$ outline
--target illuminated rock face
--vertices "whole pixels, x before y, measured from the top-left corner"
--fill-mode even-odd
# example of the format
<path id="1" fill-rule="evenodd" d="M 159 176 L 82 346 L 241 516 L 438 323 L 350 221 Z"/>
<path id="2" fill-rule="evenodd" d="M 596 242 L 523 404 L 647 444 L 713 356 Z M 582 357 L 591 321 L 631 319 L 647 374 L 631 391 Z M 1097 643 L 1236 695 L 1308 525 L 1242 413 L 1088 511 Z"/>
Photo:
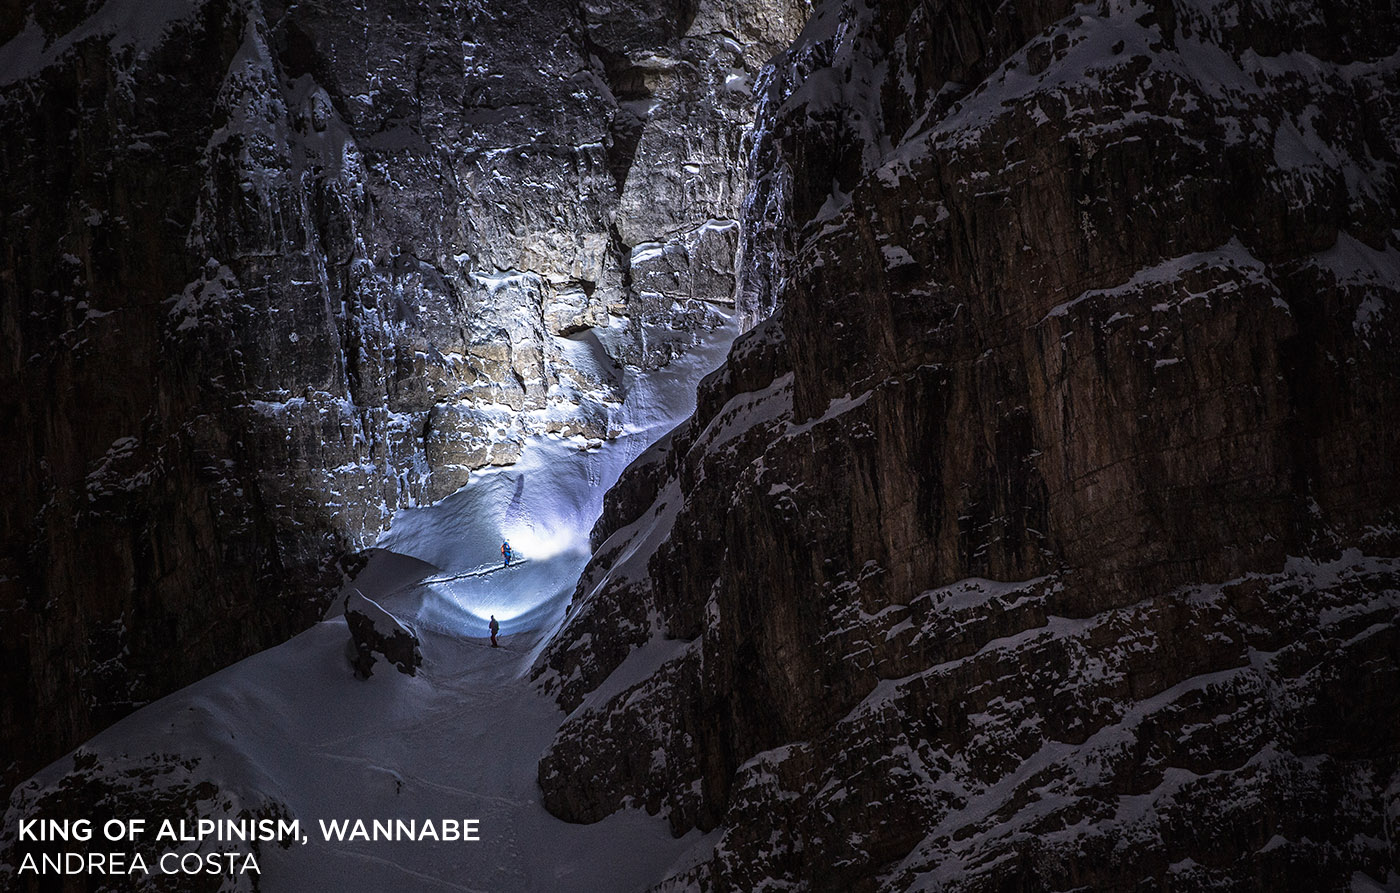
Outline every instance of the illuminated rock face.
<path id="1" fill-rule="evenodd" d="M 528 433 L 610 437 L 627 365 L 661 365 L 716 321 L 715 308 L 730 304 L 753 81 L 761 64 L 796 34 L 801 3 L 542 3 L 300 2 L 213 0 L 184 4 L 42 2 L 0 20 L 5 238 L 0 395 L 4 509 L 0 540 L 0 645 L 6 653 L 1 743 L 18 761 L 0 769 L 8 781 L 142 703 L 278 640 L 316 618 L 341 577 L 340 557 L 373 542 L 396 509 L 452 493 L 476 467 L 514 462 Z"/>
<path id="2" fill-rule="evenodd" d="M 713 855 L 664 889 L 964 890 L 1333 889 L 1395 883 L 1400 776 L 1400 584 L 1396 408 L 1400 403 L 1400 194 L 1392 167 L 1400 158 L 1400 29 L 1356 4 L 1111 3 L 861 3 L 832 0 L 776 64 L 759 112 L 756 174 L 740 293 L 750 313 L 775 315 L 736 343 L 728 365 L 705 383 L 695 417 L 626 474 L 610 498 L 566 628 L 540 661 L 537 676 L 571 714 L 539 765 L 545 805 L 559 817 L 592 822 L 630 803 L 666 814 L 675 830 L 720 829 Z"/>

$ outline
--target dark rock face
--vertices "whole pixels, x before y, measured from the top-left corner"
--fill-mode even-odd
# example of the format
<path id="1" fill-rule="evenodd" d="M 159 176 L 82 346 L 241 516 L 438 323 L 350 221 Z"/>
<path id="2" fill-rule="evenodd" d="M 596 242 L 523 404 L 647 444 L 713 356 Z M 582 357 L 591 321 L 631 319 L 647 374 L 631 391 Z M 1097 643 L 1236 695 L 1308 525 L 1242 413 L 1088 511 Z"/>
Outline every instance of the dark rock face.
<path id="1" fill-rule="evenodd" d="M 752 118 L 752 80 L 762 63 L 796 34 L 801 3 L 605 4 L 552 0 L 530 6 L 380 0 L 356 5 L 215 0 L 185 4 L 38 2 L 0 18 L 4 266 L 0 266 L 0 445 L 9 459 L 0 471 L 0 650 L 4 655 L 0 731 L 8 783 L 143 703 L 279 640 L 316 619 L 343 577 L 342 558 L 372 544 L 397 508 L 453 492 L 475 468 L 514 461 L 527 434 L 610 437 L 626 364 L 661 365 L 717 319 L 714 306 L 731 303 L 743 176 L 741 143 Z"/>
<path id="2" fill-rule="evenodd" d="M 208 779 L 209 767 L 198 760 L 157 753 L 103 759 L 81 747 L 71 755 L 72 767 L 58 785 L 44 790 L 31 780 L 17 787 L 10 802 L 28 817 L 42 822 L 71 823 L 76 815 L 90 819 L 94 842 L 102 840 L 102 828 L 110 820 L 129 821 L 135 817 L 167 816 L 172 823 L 184 822 L 191 828 L 201 819 L 239 822 L 284 821 L 292 819 L 284 804 L 270 798 L 248 804 Z M 253 893 L 261 888 L 256 873 L 235 876 L 166 874 L 158 870 L 160 856 L 167 851 L 181 855 L 208 852 L 208 842 L 165 840 L 158 848 L 150 845 L 160 826 L 148 827 L 147 838 L 125 853 L 123 868 L 109 872 L 78 873 L 60 877 L 39 871 L 20 871 L 27 856 L 42 868 L 44 856 L 61 860 L 81 850 L 75 840 L 20 840 L 15 822 L 0 829 L 0 874 L 10 890 L 38 893 L 57 890 L 98 893 Z M 272 844 L 249 839 L 245 851 L 261 861 L 273 847 L 289 848 L 291 840 Z M 138 854 L 150 870 L 127 872 Z"/>
<path id="3" fill-rule="evenodd" d="M 696 416 L 624 477 L 595 536 L 600 548 L 576 593 L 569 626 L 541 659 L 537 674 L 571 714 L 539 766 L 546 806 L 561 817 L 590 822 L 629 804 L 666 812 L 675 830 L 721 828 L 714 854 L 665 889 L 752 889 L 765 877 L 785 889 L 1336 889 L 1400 877 L 1393 823 L 1400 786 L 1400 563 L 1399 329 L 1391 315 L 1400 287 L 1400 117 L 1396 19 L 1347 4 L 1300 4 L 1277 16 L 1261 7 L 1188 3 L 950 5 L 830 2 L 773 67 L 761 106 L 740 293 L 747 313 L 777 313 L 736 344 L 728 364 L 704 383 Z"/>
<path id="4" fill-rule="evenodd" d="M 371 678 L 376 652 L 404 674 L 415 675 L 422 663 L 421 642 L 413 630 L 374 601 L 354 591 L 346 597 L 344 606 L 347 625 L 351 635 L 349 652 L 356 675 L 362 679 Z"/>

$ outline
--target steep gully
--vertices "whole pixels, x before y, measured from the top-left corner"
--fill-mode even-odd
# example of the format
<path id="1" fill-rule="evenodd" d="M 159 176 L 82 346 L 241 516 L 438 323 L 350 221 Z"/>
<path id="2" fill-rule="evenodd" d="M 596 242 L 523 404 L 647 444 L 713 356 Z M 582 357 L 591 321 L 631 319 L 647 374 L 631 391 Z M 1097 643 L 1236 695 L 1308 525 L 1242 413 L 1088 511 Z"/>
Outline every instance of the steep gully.
<path id="1" fill-rule="evenodd" d="M 805 14 L 803 2 L 601 3 L 578 0 L 503 2 L 204 0 L 34 0 L 0 12 L 0 233 L 0 452 L 0 688 L 0 785 L 7 787 L 136 708 L 307 627 L 399 509 L 450 495 L 477 469 L 516 462 L 528 437 L 548 433 L 600 442 L 618 434 L 623 370 L 655 370 L 720 323 L 731 301 L 753 82 L 764 61 L 791 39 Z"/>
<path id="2" fill-rule="evenodd" d="M 19 817 L 146 814 L 162 810 L 205 817 L 284 816 L 299 818 L 312 840 L 286 849 L 264 843 L 258 850 L 260 874 L 229 877 L 225 889 L 270 891 L 411 889 L 557 891 L 642 890 L 696 863 L 714 837 L 696 834 L 674 838 L 665 824 L 637 809 L 593 825 L 568 824 L 545 811 L 535 765 L 564 718 L 553 701 L 527 678 L 539 651 L 561 623 L 580 572 L 591 554 L 587 536 L 602 508 L 602 495 L 631 460 L 693 409 L 697 381 L 721 362 L 738 325 L 731 323 L 661 369 L 640 373 L 629 384 L 622 435 L 597 446 L 581 438 L 542 436 L 527 441 L 517 464 L 476 474 L 463 489 L 430 506 L 401 511 L 363 570 L 343 590 L 367 595 L 416 630 L 424 662 L 413 677 L 378 662 L 369 681 L 353 678 L 346 655 L 347 631 L 343 618 L 334 618 L 138 711 L 20 786 L 5 820 L 6 857 L 0 879 L 23 886 L 27 879 L 12 874 L 23 853 L 63 848 L 15 844 L 14 827 Z M 318 819 L 477 819 L 482 842 L 323 841 Z M 507 536 L 524 560 L 504 568 L 492 553 Z M 502 621 L 502 648 L 492 649 L 484 638 L 490 615 Z"/>
<path id="3" fill-rule="evenodd" d="M 410 847 L 268 852 L 263 889 L 383 888 L 412 883 L 584 890 L 654 882 L 686 846 L 635 816 L 588 832 L 545 814 L 533 768 L 561 717 L 523 677 L 533 639 L 556 625 L 589 552 L 587 535 L 620 468 L 693 406 L 695 384 L 733 336 L 734 257 L 754 75 L 800 24 L 804 4 L 534 4 L 531 10 L 369 2 L 348 20 L 338 5 L 209 1 L 155 6 L 115 1 L 39 8 L 14 27 L 1 59 L 9 115 L 34 125 L 7 133 L 6 167 L 16 224 L 5 325 L 15 345 L 5 372 L 17 464 L 46 472 L 7 482 L 3 632 L 15 696 L 6 700 L 7 777 L 192 678 L 206 678 L 111 727 L 14 790 L 4 828 L 5 872 L 18 865 L 17 817 L 155 813 L 345 815 L 412 810 L 479 818 L 490 845 L 450 852 Z M 423 636 L 424 668 L 410 680 L 381 663 L 368 684 L 350 679 L 339 619 L 211 676 L 218 666 L 284 637 L 323 609 L 328 585 L 347 571 Z M 528 561 L 503 572 L 415 587 L 414 572 L 450 576 L 488 561 L 507 535 Z M 372 544 L 387 525 L 384 546 L 434 563 L 393 562 L 380 550 L 363 569 L 329 560 Z M 507 651 L 481 653 L 470 640 L 493 612 L 504 622 Z M 107 384 L 114 361 L 135 367 L 126 393 Z M 52 204 L 78 215 L 36 215 Z"/>
<path id="4" fill-rule="evenodd" d="M 538 678 L 571 714 L 548 744 L 538 779 L 549 811 L 580 821 L 628 822 L 641 804 L 697 846 L 662 872 L 679 888 L 950 889 L 1174 888 L 1307 889 L 1394 883 L 1397 735 L 1396 344 L 1396 26 L 1358 4 L 1295 4 L 1282 19 L 1270 8 L 1201 2 L 1010 5 L 829 2 L 772 70 L 751 224 L 752 305 L 779 311 L 738 343 L 727 367 L 702 386 L 696 418 L 638 461 L 609 500 L 565 626 L 537 655 Z M 47 806 L 97 771 L 131 788 L 199 799 L 207 763 L 128 765 L 84 753 L 45 776 Z M 397 604 L 425 626 L 429 653 L 455 654 L 431 636 L 462 616 L 423 595 Z M 413 719 L 360 699 L 366 711 L 410 729 Z M 516 490 L 500 473 L 485 476 L 508 508 Z M 440 747 L 420 760 L 463 763 Z M 547 733 L 520 743 L 533 760 Z"/>

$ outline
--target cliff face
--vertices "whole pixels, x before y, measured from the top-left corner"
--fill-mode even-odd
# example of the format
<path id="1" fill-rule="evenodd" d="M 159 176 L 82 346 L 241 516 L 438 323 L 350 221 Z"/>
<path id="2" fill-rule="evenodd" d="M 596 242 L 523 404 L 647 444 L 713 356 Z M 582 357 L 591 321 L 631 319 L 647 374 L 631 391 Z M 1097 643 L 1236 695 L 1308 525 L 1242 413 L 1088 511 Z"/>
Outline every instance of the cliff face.
<path id="1" fill-rule="evenodd" d="M 0 768 L 7 783 L 139 705 L 283 637 L 317 618 L 347 556 L 375 540 L 397 508 L 453 492 L 474 468 L 514 461 L 526 434 L 549 432 L 590 439 L 610 437 L 627 366 L 661 366 L 716 320 L 713 305 L 731 302 L 743 173 L 741 144 L 752 117 L 752 80 L 762 63 L 795 35 L 800 3 L 604 4 L 443 4 L 381 0 L 356 4 L 191 0 L 187 3 L 38 2 L 0 22 L 4 263 L 0 395 L 4 504 L 0 540 L 0 646 L 5 654 L 0 742 L 16 761 Z"/>
<path id="2" fill-rule="evenodd" d="M 703 386 L 696 416 L 624 475 L 594 536 L 599 548 L 575 595 L 568 625 L 536 670 L 570 715 L 539 767 L 548 809 L 587 822 L 630 803 L 665 812 L 675 830 L 720 828 L 715 851 L 665 889 L 752 889 L 764 877 L 785 889 L 1130 889 L 1149 881 L 1180 889 L 1329 889 L 1400 876 L 1394 820 L 1400 805 L 1399 477 L 1400 333 L 1391 314 L 1400 284 L 1396 17 L 1355 4 L 1023 3 L 996 5 L 828 2 L 775 64 L 760 103 L 741 297 L 755 317 L 775 309 Z"/>

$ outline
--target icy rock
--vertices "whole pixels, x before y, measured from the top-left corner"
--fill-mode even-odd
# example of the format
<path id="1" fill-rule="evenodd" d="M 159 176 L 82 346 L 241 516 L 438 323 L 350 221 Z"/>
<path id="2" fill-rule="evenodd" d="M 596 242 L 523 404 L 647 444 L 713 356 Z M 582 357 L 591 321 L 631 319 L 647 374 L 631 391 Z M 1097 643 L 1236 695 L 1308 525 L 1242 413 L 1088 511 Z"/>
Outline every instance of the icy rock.
<path id="1" fill-rule="evenodd" d="M 357 592 L 351 592 L 344 600 L 345 618 L 351 634 L 349 653 L 356 674 L 359 678 L 368 679 L 376 662 L 375 653 L 380 654 L 403 674 L 416 675 L 416 670 L 422 664 L 421 643 L 415 632 L 407 625 L 372 600 Z"/>

